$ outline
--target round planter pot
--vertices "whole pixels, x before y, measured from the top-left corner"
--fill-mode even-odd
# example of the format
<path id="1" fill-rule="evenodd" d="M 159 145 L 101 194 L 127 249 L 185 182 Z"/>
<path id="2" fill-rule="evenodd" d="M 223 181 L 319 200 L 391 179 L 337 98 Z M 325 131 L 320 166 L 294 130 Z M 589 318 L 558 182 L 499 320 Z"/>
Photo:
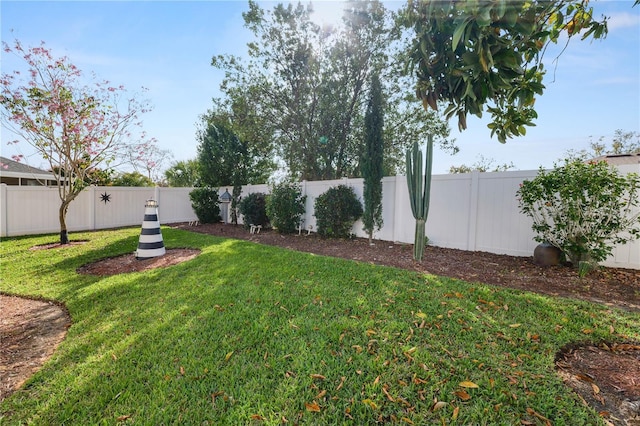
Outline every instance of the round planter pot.
<path id="1" fill-rule="evenodd" d="M 540 243 L 534 250 L 534 262 L 539 265 L 544 266 L 555 266 L 560 264 L 561 258 L 561 253 L 562 253 L 560 249 L 548 243 Z"/>

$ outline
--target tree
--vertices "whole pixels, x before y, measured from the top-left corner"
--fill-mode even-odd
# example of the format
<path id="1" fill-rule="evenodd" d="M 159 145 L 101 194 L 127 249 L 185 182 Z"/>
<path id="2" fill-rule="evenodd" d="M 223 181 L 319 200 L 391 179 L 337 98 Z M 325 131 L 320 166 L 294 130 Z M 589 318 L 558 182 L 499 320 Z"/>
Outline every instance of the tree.
<path id="1" fill-rule="evenodd" d="M 149 110 L 148 103 L 127 95 L 123 86 L 113 86 L 107 81 L 94 81 L 88 86 L 80 70 L 66 57 L 54 58 L 53 53 L 42 44 L 38 47 L 25 48 L 16 40 L 12 46 L 2 43 L 5 52 L 12 53 L 23 59 L 29 70 L 26 78 L 17 70 L 10 73 L 3 73 L 0 79 L 1 90 L 0 99 L 2 124 L 37 151 L 49 164 L 56 178 L 61 205 L 59 209 L 60 243 L 65 244 L 69 242 L 66 221 L 66 215 L 70 204 L 87 184 L 87 175 L 101 165 L 110 166 L 132 143 L 132 129 L 141 126 L 138 115 Z"/>
<path id="2" fill-rule="evenodd" d="M 459 166 L 451 166 L 449 172 L 449 173 L 454 174 L 470 173 L 475 171 L 480 172 L 500 172 L 507 171 L 516 167 L 514 165 L 511 161 L 509 164 L 505 163 L 496 165 L 495 160 L 491 158 L 485 158 L 484 156 L 480 155 L 478 160 L 470 166 L 463 164 Z"/>
<path id="3" fill-rule="evenodd" d="M 614 135 L 608 146 L 604 136 L 602 136 L 595 142 L 591 139 L 589 149 L 583 149 L 578 151 L 574 150 L 569 150 L 565 153 L 566 159 L 573 159 L 585 161 L 605 155 L 614 155 L 635 154 L 640 153 L 640 132 L 626 131 L 619 129 L 614 132 Z"/>
<path id="4" fill-rule="evenodd" d="M 254 41 L 248 44 L 248 62 L 232 56 L 217 56 L 212 59 L 212 65 L 225 71 L 225 79 L 221 86 L 225 99 L 222 103 L 241 104 L 251 98 L 250 112 L 241 126 L 233 126 L 238 135 L 241 128 L 249 128 L 255 136 L 263 133 L 271 138 L 277 155 L 284 163 L 290 176 L 296 179 L 316 180 L 359 176 L 361 172 L 360 161 L 364 152 L 364 120 L 368 82 L 374 73 L 380 74 L 387 96 L 382 107 L 390 112 L 387 128 L 389 141 L 385 155 L 385 168 L 391 173 L 403 170 L 404 149 L 416 136 L 423 139 L 428 130 L 444 139 L 450 134 L 447 124 L 435 113 L 426 112 L 417 104 L 411 104 L 397 78 L 390 78 L 398 60 L 394 57 L 396 32 L 389 13 L 379 1 L 348 3 L 341 27 L 319 27 L 309 18 L 313 10 L 300 4 L 276 5 L 271 12 L 260 8 L 256 2 L 249 1 L 249 11 L 243 14 L 246 25 L 254 35 Z M 266 125 L 257 126 L 250 123 L 258 118 Z M 432 129 L 424 123 L 436 123 Z"/>
<path id="5" fill-rule="evenodd" d="M 384 119 L 382 107 L 383 102 L 381 85 L 378 75 L 374 74 L 371 80 L 370 94 L 365 117 L 365 150 L 361 164 L 364 181 L 363 195 L 364 201 L 364 212 L 362 217 L 364 229 L 368 234 L 369 244 L 372 244 L 373 234 L 375 229 L 379 230 L 383 226 L 382 209 L 382 188 L 384 149 Z"/>
<path id="6" fill-rule="evenodd" d="M 242 186 L 246 184 L 261 183 L 266 180 L 271 169 L 271 160 L 262 156 L 260 150 L 255 149 L 245 140 L 240 139 L 233 129 L 230 117 L 223 113 L 211 111 L 202 117 L 203 127 L 198 134 L 198 139 L 200 143 L 198 147 L 198 157 L 200 176 L 203 184 L 212 187 L 233 186 L 231 205 L 232 222 L 237 225 L 237 208 L 240 198 Z"/>
<path id="7" fill-rule="evenodd" d="M 129 163 L 134 169 L 134 171 L 144 175 L 150 180 L 154 182 L 161 182 L 161 171 L 165 162 L 169 160 L 173 155 L 170 150 L 162 150 L 157 145 L 155 138 L 143 143 L 128 148 L 126 156 Z"/>
<path id="8" fill-rule="evenodd" d="M 563 33 L 570 39 L 580 33 L 582 40 L 591 37 L 597 40 L 607 35 L 606 17 L 599 21 L 593 19 L 593 9 L 588 7 L 588 0 L 527 1 L 523 0 L 481 0 L 472 2 L 445 0 L 441 1 L 410 1 L 402 13 L 401 24 L 412 29 L 415 35 L 408 49 L 409 55 L 408 69 L 414 71 L 417 77 L 416 94 L 426 108 L 437 110 L 439 103 L 448 103 L 445 112 L 447 119 L 456 115 L 460 130 L 466 129 L 467 114 L 482 116 L 485 105 L 493 120 L 488 126 L 502 144 L 509 138 L 526 134 L 526 126 L 533 126 L 537 114 L 534 108 L 535 95 L 542 95 L 545 87 L 542 83 L 545 72 L 542 60 L 548 44 L 557 43 Z"/>
<path id="9" fill-rule="evenodd" d="M 268 158 L 264 158 L 265 153 L 251 144 L 245 139 L 240 138 L 234 129 L 232 118 L 224 112 L 216 111 L 210 111 L 201 117 L 202 125 L 197 135 L 198 143 L 198 160 L 201 180 L 204 185 L 214 187 L 262 183 L 266 181 L 272 169 L 272 161 Z"/>
<path id="10" fill-rule="evenodd" d="M 132 172 L 126 172 L 120 173 L 114 178 L 113 178 L 111 183 L 113 186 L 134 187 L 151 187 L 155 186 L 154 181 L 150 179 L 146 176 L 136 171 Z"/>
<path id="11" fill-rule="evenodd" d="M 195 158 L 190 160 L 178 161 L 171 165 L 165 172 L 165 178 L 169 186 L 174 187 L 196 187 L 200 186 L 200 180 L 199 163 Z"/>

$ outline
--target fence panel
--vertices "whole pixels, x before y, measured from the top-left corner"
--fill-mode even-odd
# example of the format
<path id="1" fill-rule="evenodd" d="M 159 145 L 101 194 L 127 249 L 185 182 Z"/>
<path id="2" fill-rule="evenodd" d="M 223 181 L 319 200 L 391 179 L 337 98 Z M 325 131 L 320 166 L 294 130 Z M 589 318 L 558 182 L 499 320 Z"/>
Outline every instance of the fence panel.
<path id="1" fill-rule="evenodd" d="M 144 216 L 146 199 L 155 199 L 155 188 L 145 187 L 92 187 L 90 192 L 94 192 L 94 197 L 88 202 L 94 204 L 95 214 L 95 229 L 104 229 L 108 228 L 129 226 L 141 224 Z M 109 201 L 105 203 L 102 199 L 103 194 L 109 195 Z M 162 214 L 164 211 L 158 213 L 162 221 Z"/>
<path id="2" fill-rule="evenodd" d="M 476 219 L 476 241 L 474 250 L 521 256 L 530 256 L 537 244 L 533 240 L 534 235 L 531 226 L 531 220 L 526 216 L 520 213 L 516 193 L 523 180 L 536 177 L 536 172 L 513 172 L 508 174 L 502 173 L 485 173 L 479 174 L 477 195 L 478 205 Z"/>
<path id="3" fill-rule="evenodd" d="M 196 220 L 197 218 L 191 206 L 189 194 L 194 188 L 158 188 L 157 195 L 159 206 L 159 218 L 161 224 L 181 222 L 187 222 Z M 139 217 L 140 221 L 142 216 Z"/>

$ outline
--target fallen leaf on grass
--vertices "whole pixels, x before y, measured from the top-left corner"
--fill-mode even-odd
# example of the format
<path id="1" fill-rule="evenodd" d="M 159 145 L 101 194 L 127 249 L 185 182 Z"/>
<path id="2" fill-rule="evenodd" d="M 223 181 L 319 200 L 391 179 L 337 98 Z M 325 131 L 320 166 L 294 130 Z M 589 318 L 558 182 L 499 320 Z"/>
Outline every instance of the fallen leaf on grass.
<path id="1" fill-rule="evenodd" d="M 343 376 L 342 375 L 341 380 L 339 384 L 336 389 L 336 391 L 339 391 L 343 386 L 346 379 L 346 378 L 347 377 Z"/>
<path id="2" fill-rule="evenodd" d="M 521 326 L 521 324 L 520 323 L 516 323 L 514 324 L 510 324 L 509 327 L 513 328 L 517 328 Z"/>
<path id="3" fill-rule="evenodd" d="M 362 402 L 370 407 L 371 409 L 376 410 L 378 409 L 378 407 L 376 403 L 370 399 L 366 399 L 362 400 Z"/>
<path id="4" fill-rule="evenodd" d="M 464 381 L 460 383 L 459 386 L 466 388 L 478 388 L 480 387 L 476 384 L 470 381 Z"/>
<path id="5" fill-rule="evenodd" d="M 122 415 L 117 418 L 118 423 L 119 422 L 122 422 L 127 420 L 132 417 L 130 416 L 132 415 Z"/>
<path id="6" fill-rule="evenodd" d="M 305 403 L 306 410 L 312 412 L 320 412 L 321 410 L 320 406 L 317 403 L 313 402 L 311 403 Z"/>
<path id="7" fill-rule="evenodd" d="M 255 421 L 262 421 L 267 420 L 264 417 L 258 414 L 254 414 L 250 416 L 251 419 Z"/>
<path id="8" fill-rule="evenodd" d="M 185 374 L 185 370 L 183 366 L 180 366 L 179 370 L 181 375 L 184 376 Z"/>
<path id="9" fill-rule="evenodd" d="M 232 356 L 234 352 L 235 351 L 232 351 L 228 353 L 225 356 L 225 362 L 228 362 L 229 360 Z"/>
<path id="10" fill-rule="evenodd" d="M 386 385 L 382 387 L 382 390 L 385 395 L 389 401 L 394 402 L 395 402 L 395 400 L 389 393 L 387 389 L 387 387 Z"/>
<path id="11" fill-rule="evenodd" d="M 447 405 L 447 403 L 443 401 L 437 401 L 432 408 L 432 411 L 437 411 L 443 408 Z"/>
<path id="12" fill-rule="evenodd" d="M 453 393 L 463 401 L 467 401 L 471 399 L 471 396 L 464 390 L 460 390 Z"/>
<path id="13" fill-rule="evenodd" d="M 592 387 L 594 395 L 595 394 L 599 394 L 600 390 L 598 386 L 594 383 L 591 383 L 591 387 Z"/>
<path id="14" fill-rule="evenodd" d="M 326 377 L 320 374 L 312 374 L 309 376 L 313 379 L 324 380 L 326 379 Z"/>
<path id="15" fill-rule="evenodd" d="M 458 418 L 460 407 L 458 406 L 456 406 L 453 411 L 453 415 L 452 416 L 453 420 L 456 420 Z"/>

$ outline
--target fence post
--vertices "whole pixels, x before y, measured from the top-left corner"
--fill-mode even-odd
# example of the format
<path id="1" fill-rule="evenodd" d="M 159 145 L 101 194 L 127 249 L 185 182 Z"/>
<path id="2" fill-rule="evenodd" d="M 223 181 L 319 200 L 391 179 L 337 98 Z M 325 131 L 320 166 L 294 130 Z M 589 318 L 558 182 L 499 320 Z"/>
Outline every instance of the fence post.
<path id="1" fill-rule="evenodd" d="M 3 183 L 0 186 L 0 237 L 8 237 L 8 231 L 7 227 L 8 225 L 7 214 L 8 210 L 7 193 L 7 185 Z"/>
<path id="2" fill-rule="evenodd" d="M 478 211 L 479 183 L 480 172 L 474 170 L 471 174 L 470 202 L 470 206 L 468 214 L 468 225 L 467 246 L 467 250 L 472 251 L 476 251 L 477 222 Z"/>
<path id="3" fill-rule="evenodd" d="M 96 205 L 99 201 L 97 200 L 96 193 L 96 185 L 92 184 L 87 188 L 88 194 L 88 209 L 89 229 L 95 231 L 96 229 Z"/>

